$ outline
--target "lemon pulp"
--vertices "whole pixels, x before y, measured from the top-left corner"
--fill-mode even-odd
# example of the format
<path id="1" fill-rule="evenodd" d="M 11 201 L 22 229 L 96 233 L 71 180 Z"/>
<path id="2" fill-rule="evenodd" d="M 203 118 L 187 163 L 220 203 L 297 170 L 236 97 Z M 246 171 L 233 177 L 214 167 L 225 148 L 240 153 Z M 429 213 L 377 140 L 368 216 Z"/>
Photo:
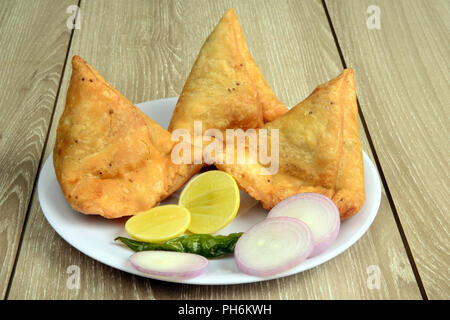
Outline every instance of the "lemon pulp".
<path id="1" fill-rule="evenodd" d="M 231 222 L 239 209 L 240 199 L 239 189 L 235 180 L 228 174 L 224 172 L 216 170 L 212 170 L 201 174 L 190 180 L 182 192 L 179 201 L 179 205 L 188 209 L 191 213 L 191 222 L 188 228 L 190 232 L 199 234 L 206 233 L 213 233 L 221 229 Z"/>
<path id="2" fill-rule="evenodd" d="M 159 206 L 137 214 L 129 219 L 125 224 L 125 228 L 129 235 L 135 240 L 151 242 L 164 242 L 179 236 L 186 231 L 191 221 L 191 214 L 186 208 L 178 205 L 166 205 L 162 206 Z"/>

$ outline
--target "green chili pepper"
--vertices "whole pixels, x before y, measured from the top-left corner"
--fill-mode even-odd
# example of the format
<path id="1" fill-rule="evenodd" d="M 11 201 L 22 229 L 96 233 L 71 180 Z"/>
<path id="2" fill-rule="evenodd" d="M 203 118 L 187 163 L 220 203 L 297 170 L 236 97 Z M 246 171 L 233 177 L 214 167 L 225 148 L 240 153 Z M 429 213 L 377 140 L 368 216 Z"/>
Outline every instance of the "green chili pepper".
<path id="1" fill-rule="evenodd" d="M 214 258 L 233 253 L 236 242 L 243 233 L 239 232 L 240 233 L 233 233 L 226 236 L 222 235 L 197 234 L 181 236 L 170 240 L 162 244 L 139 241 L 123 237 L 118 237 L 114 240 L 119 240 L 134 251 L 146 251 L 151 250 L 174 251 L 198 254 L 208 258 Z"/>

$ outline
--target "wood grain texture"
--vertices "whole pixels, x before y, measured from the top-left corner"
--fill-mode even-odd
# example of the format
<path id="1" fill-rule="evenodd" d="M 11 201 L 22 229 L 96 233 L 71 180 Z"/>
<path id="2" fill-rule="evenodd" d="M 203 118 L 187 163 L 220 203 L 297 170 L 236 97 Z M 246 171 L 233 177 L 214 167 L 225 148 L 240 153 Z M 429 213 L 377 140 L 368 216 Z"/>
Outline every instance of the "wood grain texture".
<path id="1" fill-rule="evenodd" d="M 362 109 L 398 214 L 428 297 L 432 299 L 450 299 L 450 250 L 449 233 L 450 189 L 449 185 L 450 159 L 449 139 L 450 133 L 448 103 L 450 99 L 450 48 L 449 44 L 450 20 L 450 3 L 446 1 L 375 1 L 380 10 L 381 30 L 369 30 L 366 26 L 367 8 L 374 1 L 326 1 L 346 63 L 356 71 L 357 88 Z"/>
<path id="2" fill-rule="evenodd" d="M 60 1 L 56 4 L 51 1 L 1 1 L 0 6 L 0 93 L 1 100 L 0 111 L 0 297 L 4 298 L 19 244 L 22 229 L 46 137 L 53 109 L 70 37 L 70 31 L 66 26 L 65 9 L 72 1 Z"/>
<path id="3" fill-rule="evenodd" d="M 132 101 L 137 102 L 178 95 L 203 41 L 226 10 L 235 6 L 249 46 L 267 79 L 282 100 L 292 106 L 307 96 L 316 85 L 337 75 L 342 68 L 322 5 L 319 1 L 191 1 L 169 2 L 150 1 L 129 2 L 96 1 L 81 3 L 82 25 L 74 34 L 70 55 L 79 54 L 95 67 L 120 91 Z M 73 249 L 61 239 L 45 221 L 37 197 L 33 198 L 22 246 L 10 292 L 9 299 L 42 299 L 55 298 L 98 299 L 145 298 L 172 299 L 359 299 L 365 298 L 420 299 L 420 294 L 387 200 L 383 194 L 381 207 L 376 220 L 366 235 L 352 247 L 331 261 L 309 271 L 282 279 L 245 285 L 223 286 L 199 286 L 175 284 L 135 277 L 102 265 Z M 57 120 L 62 112 L 71 68 L 67 66 L 45 154 L 47 158 L 53 147 Z M 382 276 L 380 289 L 370 290 L 366 285 L 368 276 L 367 267 L 372 265 L 380 266 Z M 80 290 L 67 289 L 67 267 L 73 264 L 79 266 L 81 271 Z M 365 151 L 370 152 L 364 132 L 361 131 Z"/>

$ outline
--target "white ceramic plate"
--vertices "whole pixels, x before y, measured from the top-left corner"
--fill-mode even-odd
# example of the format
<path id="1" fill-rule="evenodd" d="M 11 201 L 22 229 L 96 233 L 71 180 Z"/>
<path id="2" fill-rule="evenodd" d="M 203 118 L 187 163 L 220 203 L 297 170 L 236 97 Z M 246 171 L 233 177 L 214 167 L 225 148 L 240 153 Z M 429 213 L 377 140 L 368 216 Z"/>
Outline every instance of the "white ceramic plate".
<path id="1" fill-rule="evenodd" d="M 50 224 L 60 236 L 77 249 L 92 258 L 112 267 L 140 276 L 154 278 L 136 270 L 130 265 L 128 258 L 134 252 L 114 240 L 118 236 L 127 236 L 124 226 L 126 219 L 108 220 L 98 216 L 89 216 L 81 214 L 72 210 L 63 195 L 55 175 L 51 154 L 46 161 L 41 171 L 38 183 L 38 192 L 40 204 L 44 214 Z M 381 189 L 379 177 L 376 168 L 366 154 L 364 154 L 366 201 L 361 211 L 356 215 L 344 221 L 341 226 L 337 240 L 324 252 L 312 258 L 308 259 L 293 269 L 269 278 L 259 278 L 241 273 L 237 268 L 232 256 L 212 260 L 206 273 L 190 280 L 168 279 L 162 280 L 184 283 L 210 285 L 248 283 L 283 277 L 301 272 L 319 265 L 333 258 L 347 249 L 352 245 L 365 233 L 372 223 L 377 213 L 381 197 Z M 241 206 L 236 218 L 226 227 L 218 233 L 222 234 L 244 231 L 266 217 L 267 213 L 260 204 L 241 191 Z M 146 114 L 167 129 L 177 98 L 169 98 L 137 104 Z M 176 203 L 180 190 L 161 204 Z"/>

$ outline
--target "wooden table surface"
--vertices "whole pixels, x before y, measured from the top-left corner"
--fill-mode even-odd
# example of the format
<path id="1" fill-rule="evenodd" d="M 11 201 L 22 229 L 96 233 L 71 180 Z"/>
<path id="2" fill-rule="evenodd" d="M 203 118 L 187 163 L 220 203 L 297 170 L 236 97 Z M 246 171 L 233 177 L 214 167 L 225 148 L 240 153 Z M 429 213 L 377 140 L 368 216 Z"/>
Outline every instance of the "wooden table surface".
<path id="1" fill-rule="evenodd" d="M 112 1 L 64 0 L 0 1 L 0 297 L 4 299 L 450 299 L 449 221 L 450 197 L 449 178 L 450 166 L 449 129 L 450 109 L 443 106 L 450 102 L 450 2 L 446 0 L 365 0 L 181 1 Z M 358 242 L 342 254 L 320 266 L 299 274 L 275 280 L 242 285 L 218 286 L 183 285 L 141 278 L 106 266 L 86 256 L 65 242 L 47 222 L 41 210 L 36 190 L 39 171 L 54 146 L 56 125 L 63 109 L 71 71 L 70 58 L 77 53 L 91 64 L 123 94 L 135 103 L 179 95 L 186 78 L 202 43 L 225 11 L 231 7 L 235 8 L 251 51 L 269 83 L 282 101 L 291 106 L 304 99 L 317 85 L 334 77 L 345 67 L 354 67 L 360 111 L 360 129 L 363 148 L 377 166 L 383 185 L 381 206 L 373 225 Z M 77 265 L 80 271 L 80 289 L 74 289 L 67 285 L 67 267 Z M 68 29 L 71 5 L 80 6 L 79 29 Z M 371 277 L 378 269 L 380 277 L 379 287 L 370 286 Z"/>

